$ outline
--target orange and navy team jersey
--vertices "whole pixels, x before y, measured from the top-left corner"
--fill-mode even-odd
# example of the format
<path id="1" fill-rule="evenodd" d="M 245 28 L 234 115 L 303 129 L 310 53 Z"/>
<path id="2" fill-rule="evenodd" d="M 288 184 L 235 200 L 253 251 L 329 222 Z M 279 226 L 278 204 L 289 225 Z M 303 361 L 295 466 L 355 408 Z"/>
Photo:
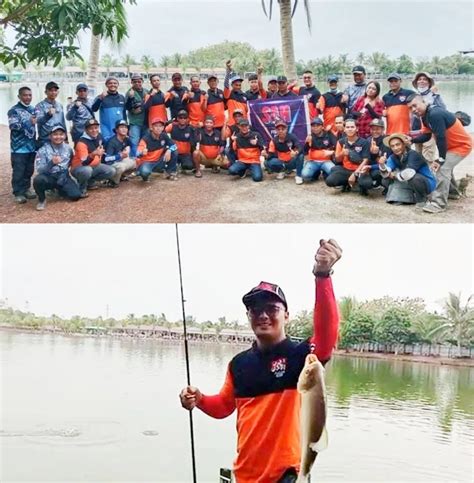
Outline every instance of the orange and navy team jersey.
<path id="1" fill-rule="evenodd" d="M 183 128 L 179 127 L 178 123 L 174 123 L 167 126 L 165 130 L 169 134 L 171 138 L 177 146 L 178 153 L 179 155 L 186 154 L 190 154 L 195 147 L 196 142 L 195 137 L 195 131 L 191 126 L 187 125 Z"/>
<path id="2" fill-rule="evenodd" d="M 237 135 L 240 131 L 238 126 L 234 124 L 235 125 L 229 126 L 227 126 L 224 133 L 225 139 L 227 139 L 231 138 L 232 135 Z"/>
<path id="3" fill-rule="evenodd" d="M 224 92 L 224 97 L 226 101 L 226 105 L 228 110 L 228 125 L 233 125 L 235 122 L 233 115 L 234 109 L 241 109 L 243 112 L 243 117 L 247 118 L 248 114 L 248 110 L 247 97 L 245 93 L 241 91 L 235 91 L 225 87 Z"/>
<path id="4" fill-rule="evenodd" d="M 188 88 L 184 87 L 176 88 L 173 86 L 166 92 L 165 97 L 165 104 L 170 110 L 171 118 L 174 119 L 177 117 L 177 113 L 181 110 L 187 110 L 187 101 L 183 101 L 182 99 L 185 93 L 188 92 Z"/>
<path id="5" fill-rule="evenodd" d="M 382 99 L 386 108 L 386 113 L 387 125 L 386 134 L 389 135 L 395 133 L 399 133 L 408 134 L 410 130 L 410 110 L 407 104 L 407 98 L 414 92 L 407 89 L 400 89 L 396 94 L 391 91 L 384 95 Z"/>
<path id="6" fill-rule="evenodd" d="M 343 92 L 339 92 L 333 93 L 329 91 L 321 96 L 317 105 L 318 110 L 322 114 L 323 118 L 324 126 L 326 129 L 330 125 L 334 127 L 335 118 L 344 114 L 345 109 L 345 105 L 342 101 Z"/>
<path id="7" fill-rule="evenodd" d="M 91 161 L 89 157 L 89 154 L 96 150 L 99 146 L 103 144 L 103 139 L 100 133 L 97 138 L 93 139 L 86 134 L 84 134 L 79 140 L 76 145 L 74 151 L 74 155 L 71 162 L 71 168 L 73 169 L 77 167 L 84 166 L 88 166 L 95 167 L 101 163 L 101 156 L 95 155 Z"/>
<path id="8" fill-rule="evenodd" d="M 440 157 L 445 159 L 447 151 L 463 157 L 467 156 L 472 150 L 472 140 L 460 121 L 454 114 L 440 107 L 430 105 L 422 119 L 423 126 L 421 136 L 415 139 L 414 142 L 424 142 L 430 138 L 431 132 L 435 137 Z"/>
<path id="9" fill-rule="evenodd" d="M 192 95 L 188 101 L 187 105 L 187 109 L 189 116 L 189 121 L 190 125 L 194 127 L 198 127 L 200 123 L 204 123 L 205 113 L 203 109 L 204 100 L 204 96 L 205 92 L 201 90 L 195 91 L 191 90 L 190 92 Z"/>
<path id="10" fill-rule="evenodd" d="M 162 132 L 158 138 L 156 138 L 150 133 L 152 132 L 147 132 L 140 141 L 137 149 L 138 155 L 136 161 L 137 167 L 147 162 L 157 162 L 161 157 L 164 153 L 167 148 L 171 148 L 175 145 L 166 133 Z M 146 155 L 141 155 L 145 148 L 149 150 Z"/>
<path id="11" fill-rule="evenodd" d="M 204 116 L 213 116 L 214 120 L 214 124 L 216 128 L 223 128 L 225 121 L 225 112 L 226 108 L 224 98 L 224 94 L 221 89 L 217 89 L 214 91 L 208 88 L 208 96 L 207 109 Z"/>
<path id="12" fill-rule="evenodd" d="M 298 87 L 297 85 L 290 90 L 297 95 L 304 96 L 308 96 L 308 105 L 309 109 L 310 119 L 312 119 L 318 116 L 318 112 L 317 105 L 321 95 L 320 91 L 314 85 L 310 87 L 302 86 Z"/>
<path id="13" fill-rule="evenodd" d="M 263 351 L 254 343 L 250 349 L 236 355 L 229 363 L 223 387 L 217 395 L 211 396 L 204 395 L 198 406 L 205 413 L 215 418 L 225 418 L 237 408 L 237 456 L 234 462 L 234 471 L 237 483 L 276 483 L 287 470 L 293 468 L 298 472 L 300 461 L 300 395 L 297 390 L 297 381 L 308 354 L 313 352 L 324 365 L 329 360 L 337 340 L 339 321 L 338 310 L 330 278 L 316 279 L 313 337 L 301 343 L 296 343 L 287 338 L 270 349 Z"/>
<path id="14" fill-rule="evenodd" d="M 330 132 L 326 132 L 324 131 L 318 136 L 312 132 L 311 137 L 311 143 L 305 143 L 304 151 L 308 156 L 308 161 L 317 161 L 321 162 L 332 160 L 332 155 L 325 154 L 325 151 L 329 150 L 336 151 L 337 138 Z"/>
<path id="15" fill-rule="evenodd" d="M 245 136 L 239 132 L 236 139 L 233 143 L 233 149 L 236 154 L 237 160 L 246 164 L 260 164 L 260 153 L 264 148 L 264 144 L 263 139 L 259 133 L 253 131 L 249 131 L 249 133 Z M 258 140 L 257 141 L 257 145 L 253 145 L 250 141 L 254 139 Z"/>
<path id="16" fill-rule="evenodd" d="M 246 96 L 248 101 L 253 100 L 266 98 L 266 93 L 265 89 L 261 88 L 262 89 L 258 89 L 255 91 L 247 90 L 245 93 Z"/>
<path id="17" fill-rule="evenodd" d="M 211 132 L 207 132 L 203 127 L 198 131 L 197 136 L 198 141 L 200 144 L 200 150 L 204 155 L 208 159 L 214 159 L 218 156 L 220 151 L 223 146 L 225 146 L 225 142 L 222 138 L 222 134 L 220 129 L 215 128 Z"/>
<path id="18" fill-rule="evenodd" d="M 302 150 L 301 144 L 294 134 L 288 133 L 283 141 L 279 140 L 278 136 L 275 136 L 270 142 L 268 150 L 269 155 L 268 159 L 277 158 L 285 163 L 291 161 L 293 154 L 292 156 L 291 150 L 298 151 L 298 154 L 301 154 Z"/>
<path id="19" fill-rule="evenodd" d="M 366 139 L 358 137 L 355 142 L 351 143 L 345 137 L 337 142 L 335 155 L 338 162 L 342 163 L 343 167 L 354 172 L 365 159 L 369 160 L 370 154 L 370 146 Z M 349 155 L 343 155 L 342 152 L 343 148 L 349 149 Z"/>
<path id="20" fill-rule="evenodd" d="M 158 118 L 166 122 L 168 118 L 167 113 L 165 102 L 165 94 L 161 91 L 160 91 L 152 95 L 148 94 L 145 97 L 144 109 L 146 110 L 147 114 L 148 125 L 151 126 L 151 120 Z"/>

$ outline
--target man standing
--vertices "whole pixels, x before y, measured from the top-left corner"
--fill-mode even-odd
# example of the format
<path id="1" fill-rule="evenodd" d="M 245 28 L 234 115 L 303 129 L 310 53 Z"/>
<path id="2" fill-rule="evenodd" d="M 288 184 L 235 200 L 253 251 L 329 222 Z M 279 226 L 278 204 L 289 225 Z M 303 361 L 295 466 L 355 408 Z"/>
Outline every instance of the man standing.
<path id="1" fill-rule="evenodd" d="M 170 109 L 171 119 L 175 120 L 179 111 L 186 110 L 187 106 L 187 102 L 190 96 L 187 87 L 182 86 L 183 79 L 181 73 L 174 73 L 172 76 L 172 81 L 173 85 L 167 92 L 165 98 L 166 100 L 165 105 Z"/>
<path id="2" fill-rule="evenodd" d="M 90 119 L 95 118 L 92 109 L 92 103 L 88 96 L 88 86 L 84 83 L 77 84 L 76 91 L 77 97 L 75 101 L 68 104 L 67 108 L 66 119 L 72 122 L 71 136 L 74 143 L 78 143 L 77 142 L 84 132 L 86 122 Z"/>
<path id="3" fill-rule="evenodd" d="M 35 193 L 31 191 L 31 180 L 34 170 L 34 164 L 36 153 L 36 131 L 35 127 L 36 123 L 35 110 L 31 104 L 32 100 L 32 92 L 30 88 L 26 87 L 21 87 L 18 92 L 18 96 L 19 102 L 8 111 L 8 120 L 10 132 L 10 142 L 12 173 L 12 179 L 11 181 L 13 194 L 16 202 L 22 204 L 27 202 L 27 199 L 32 199 L 36 198 Z"/>
<path id="4" fill-rule="evenodd" d="M 292 90 L 298 95 L 308 97 L 308 103 L 309 109 L 310 119 L 313 119 L 318 116 L 318 112 L 317 105 L 319 101 L 321 96 L 320 92 L 314 84 L 313 79 L 313 74 L 311 70 L 306 70 L 303 74 L 303 81 L 304 85 L 300 87 L 295 86 Z"/>
<path id="5" fill-rule="evenodd" d="M 241 89 L 243 80 L 241 76 L 235 74 L 232 70 L 231 60 L 226 63 L 226 74 L 224 82 L 224 98 L 225 98 L 228 111 L 228 125 L 230 126 L 234 124 L 233 113 L 235 109 L 241 109 L 245 118 L 247 117 L 248 113 L 247 97 Z"/>
<path id="6" fill-rule="evenodd" d="M 36 169 L 38 174 L 33 181 L 34 188 L 38 197 L 38 203 L 36 209 L 42 212 L 46 206 L 46 191 L 49 190 L 57 189 L 60 195 L 72 201 L 76 201 L 83 197 L 76 181 L 72 179 L 69 173 L 69 169 L 74 150 L 65 142 L 66 136 L 66 129 L 61 125 L 51 127 L 50 140 L 44 144 L 38 151 L 36 157 Z"/>
<path id="7" fill-rule="evenodd" d="M 234 463 L 234 473 L 239 483 L 294 482 L 300 465 L 300 398 L 296 388 L 299 375 L 304 365 L 305 357 L 314 352 L 323 365 L 329 360 L 337 340 L 339 323 L 338 311 L 331 280 L 332 268 L 343 253 L 335 240 L 321 240 L 315 258 L 313 273 L 315 277 L 315 297 L 312 338 L 298 344 L 285 336 L 285 325 L 289 320 L 288 304 L 285 295 L 279 286 L 266 282 L 262 282 L 243 296 L 248 318 L 256 339 L 251 348 L 235 356 L 229 363 L 224 385 L 217 395 L 205 395 L 198 388 L 190 386 L 183 389 L 180 394 L 181 405 L 188 410 L 197 408 L 214 418 L 225 418 L 237 409 L 238 453 Z"/>
<path id="8" fill-rule="evenodd" d="M 286 76 L 282 75 L 281 75 L 277 77 L 277 81 L 278 89 L 276 93 L 272 96 L 272 99 L 277 100 L 277 99 L 286 98 L 291 97 L 289 98 L 293 98 L 298 96 L 292 91 L 289 88 L 288 80 Z"/>
<path id="9" fill-rule="evenodd" d="M 131 157 L 135 159 L 138 144 L 145 130 L 145 99 L 146 93 L 143 87 L 143 77 L 139 74 L 132 74 L 131 81 L 132 86 L 127 93 L 125 107 L 128 112 L 129 128 L 129 135 L 132 148 L 131 149 Z"/>
<path id="10" fill-rule="evenodd" d="M 423 212 L 434 213 L 439 213 L 446 210 L 451 183 L 455 184 L 453 176 L 453 170 L 472 150 L 472 142 L 471 138 L 457 117 L 445 109 L 432 105 L 427 105 L 421 95 L 414 93 L 408 99 L 408 105 L 413 113 L 421 118 L 423 125 L 422 134 L 412 140 L 415 144 L 428 142 L 434 136 L 439 154 L 438 162 L 432 162 L 432 169 L 436 172 L 438 184 L 430 199 L 423 208 Z"/>
<path id="11" fill-rule="evenodd" d="M 329 90 L 320 97 L 317 107 L 323 118 L 324 122 L 324 128 L 335 131 L 335 119 L 339 116 L 343 116 L 346 106 L 342 101 L 343 93 L 338 88 L 338 77 L 335 75 L 330 75 L 328 79 Z"/>
<path id="12" fill-rule="evenodd" d="M 168 119 L 166 106 L 165 103 L 165 95 L 160 88 L 161 84 L 161 80 L 158 74 L 154 74 L 150 76 L 150 80 L 152 88 L 149 92 L 145 97 L 145 101 L 144 108 L 146 113 L 147 123 L 148 126 L 151 126 L 151 121 L 155 118 L 159 118 L 165 121 Z"/>
<path id="13" fill-rule="evenodd" d="M 356 66 L 352 69 L 354 84 L 350 85 L 346 88 L 342 97 L 342 102 L 346 104 L 348 110 L 348 114 L 350 114 L 355 103 L 359 98 L 365 94 L 367 84 L 365 80 L 366 72 L 364 67 L 359 65 L 360 66 Z"/>
<path id="14" fill-rule="evenodd" d="M 407 104 L 407 100 L 410 95 L 415 93 L 411 90 L 401 88 L 402 79 L 400 75 L 396 73 L 389 74 L 388 80 L 390 88 L 389 92 L 384 95 L 382 99 L 385 105 L 384 115 L 387 121 L 387 128 L 386 133 L 389 135 L 395 133 L 402 133 L 406 135 L 410 132 L 410 110 Z"/>
<path id="15" fill-rule="evenodd" d="M 215 128 L 221 129 L 225 123 L 225 110 L 226 108 L 224 100 L 224 94 L 222 90 L 218 88 L 218 79 L 216 75 L 210 74 L 208 77 L 208 84 L 209 88 L 207 92 L 207 99 L 205 116 L 213 116 L 214 120 Z"/>
<path id="16" fill-rule="evenodd" d="M 248 100 L 254 100 L 264 98 L 266 97 L 266 93 L 263 87 L 261 79 L 261 68 L 258 73 L 251 73 L 248 77 L 249 84 L 251 88 L 245 92 Z"/>
<path id="17" fill-rule="evenodd" d="M 200 84 L 201 82 L 199 76 L 193 75 L 190 80 L 191 88 L 189 92 L 189 96 L 187 105 L 187 109 L 189 116 L 189 124 L 193 127 L 198 128 L 202 127 L 204 123 L 205 113 L 207 109 L 207 104 L 208 96 L 206 92 L 200 89 Z"/>
<path id="18" fill-rule="evenodd" d="M 35 111 L 36 121 L 38 129 L 38 144 L 40 146 L 49 141 L 49 135 L 53 126 L 61 125 L 67 133 L 67 129 L 62 105 L 56 100 L 59 92 L 59 85 L 52 81 L 46 84 L 45 90 L 46 98 L 35 106 Z M 66 143 L 67 141 L 67 134 L 66 136 Z"/>
<path id="19" fill-rule="evenodd" d="M 107 90 L 97 96 L 92 105 L 92 110 L 95 112 L 99 111 L 100 115 L 100 128 L 105 144 L 114 134 L 114 129 L 117 122 L 118 121 L 127 119 L 125 104 L 125 97 L 118 92 L 119 81 L 114 77 L 108 77 L 105 82 L 106 88 Z"/>

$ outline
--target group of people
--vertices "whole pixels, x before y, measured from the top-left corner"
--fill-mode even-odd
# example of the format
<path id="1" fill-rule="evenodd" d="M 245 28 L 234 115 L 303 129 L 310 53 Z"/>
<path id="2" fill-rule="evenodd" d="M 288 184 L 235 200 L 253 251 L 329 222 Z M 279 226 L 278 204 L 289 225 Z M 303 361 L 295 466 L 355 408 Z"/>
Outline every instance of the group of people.
<path id="1" fill-rule="evenodd" d="M 179 170 L 193 172 L 197 178 L 202 178 L 202 165 L 216 172 L 226 168 L 228 174 L 242 178 L 249 172 L 254 181 L 262 181 L 265 169 L 281 180 L 294 171 L 296 185 L 316 180 L 322 175 L 327 185 L 347 191 L 356 189 L 364 196 L 372 189 L 382 189 L 388 202 L 396 204 L 418 204 L 425 212 L 436 213 L 446 210 L 448 197 L 459 197 L 453 176 L 453 168 L 472 151 L 472 141 L 464 126 L 468 115 L 457 116 L 448 111 L 429 73 L 417 73 L 412 83 L 415 90 L 403 89 L 401 76 L 394 72 L 388 78 L 390 90 L 382 97 L 380 83 L 367 80 L 364 66 L 353 67 L 353 83 L 342 92 L 338 87 L 339 78 L 335 75 L 328 76 L 328 91 L 322 94 L 315 85 L 311 71 L 304 72 L 301 86 L 282 75 L 270 77 L 264 87 L 262 69 L 248 76 L 249 90 L 242 91 L 243 78 L 235 73 L 229 60 L 222 91 L 216 75 L 208 75 L 208 91 L 201 90 L 201 78 L 192 75 L 189 88 L 184 87 L 181 73 L 172 74 L 172 86 L 165 93 L 161 89 L 161 78 L 155 74 L 150 76 L 151 89 L 145 89 L 141 74 L 132 75 L 130 88 L 124 95 L 119 93 L 119 80 L 114 77 L 107 77 L 104 91 L 92 101 L 87 84 L 77 84 L 76 98 L 64 109 L 57 99 L 60 86 L 53 81 L 46 84 L 45 99 L 33 107 L 31 90 L 26 86 L 19 89 L 19 102 L 8 111 L 11 134 L 12 186 L 15 199 L 19 204 L 38 197 L 37 210 L 44 210 L 47 190 L 57 190 L 59 194 L 71 200 L 83 198 L 101 182 L 111 187 L 119 186 L 120 181 L 134 175 L 147 182 L 153 172 L 164 172 L 169 180 L 176 180 Z M 285 120 L 276 119 L 273 139 L 267 144 L 249 122 L 248 101 L 261 98 L 282 99 L 296 96 L 307 96 L 312 131 L 304 141 L 295 138 Z M 66 119 L 72 124 L 69 144 Z M 30 189 L 36 163 L 36 174 Z"/>

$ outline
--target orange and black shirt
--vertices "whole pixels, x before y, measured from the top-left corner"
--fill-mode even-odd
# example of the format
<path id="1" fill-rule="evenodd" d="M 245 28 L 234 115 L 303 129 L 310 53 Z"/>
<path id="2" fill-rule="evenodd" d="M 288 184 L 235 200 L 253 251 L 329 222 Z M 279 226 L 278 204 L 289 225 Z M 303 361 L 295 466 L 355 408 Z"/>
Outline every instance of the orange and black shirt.
<path id="1" fill-rule="evenodd" d="M 96 155 L 91 159 L 89 156 L 89 154 L 96 150 L 100 145 L 103 145 L 103 137 L 99 134 L 96 138 L 92 138 L 86 134 L 84 134 L 78 141 L 75 147 L 74 151 L 74 155 L 71 162 L 71 170 L 80 166 L 89 166 L 93 167 L 98 166 L 101 162 L 101 156 Z"/>
<path id="2" fill-rule="evenodd" d="M 334 92 L 328 91 L 321 96 L 317 105 L 319 111 L 322 114 L 325 128 L 330 125 L 334 126 L 335 118 L 344 114 L 345 108 L 346 107 L 342 100 L 343 92 Z"/>
<path id="3" fill-rule="evenodd" d="M 155 162 L 159 161 L 161 157 L 164 153 L 166 149 L 173 147 L 175 144 L 164 131 L 163 131 L 157 139 L 148 131 L 139 142 L 137 150 L 139 154 L 136 159 L 137 166 L 141 165 L 148 162 Z M 146 155 L 139 155 L 144 151 L 145 147 L 148 151 Z"/>
<path id="4" fill-rule="evenodd" d="M 225 146 L 225 140 L 222 140 L 222 134 L 220 129 L 214 128 L 211 132 L 207 132 L 204 127 L 197 131 L 197 140 L 200 144 L 200 150 L 204 155 L 208 159 L 215 159 L 219 154 L 222 147 Z"/>
<path id="5" fill-rule="evenodd" d="M 188 88 L 183 86 L 178 89 L 172 86 L 167 92 L 165 96 L 165 103 L 166 107 L 170 108 L 171 118 L 174 119 L 176 118 L 177 114 L 180 110 L 187 110 L 187 102 L 182 100 L 184 95 L 188 90 Z M 177 98 L 175 95 L 173 94 L 177 94 Z"/>
<path id="6" fill-rule="evenodd" d="M 148 125 L 151 126 L 151 121 L 157 117 L 165 122 L 167 121 L 167 111 L 165 103 L 165 94 L 161 91 L 160 91 L 152 95 L 148 94 L 145 97 L 145 101 L 144 108 L 147 113 L 146 119 L 148 120 Z"/>
<path id="7" fill-rule="evenodd" d="M 407 98 L 415 92 L 413 91 L 401 88 L 397 93 L 390 91 L 384 95 L 382 99 L 386 108 L 386 113 L 387 125 L 386 134 L 389 135 L 395 133 L 409 134 L 410 128 L 410 110 L 407 104 Z"/>
<path id="8" fill-rule="evenodd" d="M 167 126 L 165 130 L 169 134 L 171 138 L 177 146 L 179 155 L 186 154 L 190 154 L 194 149 L 196 144 L 196 140 L 195 131 L 191 126 L 187 125 L 183 128 L 179 127 L 178 123 L 174 123 Z"/>
<path id="9" fill-rule="evenodd" d="M 326 155 L 323 151 L 330 150 L 334 150 L 335 152 L 337 141 L 336 137 L 330 132 L 324 132 L 319 136 L 313 133 L 311 135 L 311 143 L 305 143 L 304 151 L 308 156 L 308 161 L 317 161 L 321 162 L 333 160 L 331 155 Z"/>
<path id="10" fill-rule="evenodd" d="M 352 143 L 345 137 L 337 142 L 335 155 L 338 163 L 342 164 L 343 167 L 351 171 L 355 171 L 365 159 L 369 160 L 370 154 L 370 146 L 366 139 L 359 137 Z M 349 149 L 349 155 L 342 155 L 342 151 L 344 148 Z"/>
<path id="11" fill-rule="evenodd" d="M 225 418 L 237 408 L 237 456 L 234 462 L 234 472 L 238 483 L 275 483 L 288 469 L 293 468 L 298 471 L 300 462 L 300 395 L 297 390 L 297 381 L 305 362 L 306 355 L 313 352 L 324 365 L 329 360 L 337 340 L 339 323 L 338 310 L 330 277 L 316 280 L 313 326 L 313 337 L 301 343 L 296 343 L 286 339 L 267 350 L 262 350 L 254 343 L 250 349 L 236 355 L 229 363 L 223 387 L 217 395 L 211 396 L 204 395 L 198 406 L 204 412 L 214 418 Z"/>
<path id="12" fill-rule="evenodd" d="M 249 133 L 245 136 L 239 132 L 237 135 L 236 139 L 233 143 L 233 149 L 236 154 L 237 160 L 242 162 L 246 164 L 260 164 L 260 154 L 264 147 L 264 143 L 263 139 L 259 133 L 253 131 L 249 131 Z M 253 145 L 250 141 L 257 138 L 257 144 Z"/>
<path id="13" fill-rule="evenodd" d="M 253 91 L 249 89 L 245 93 L 246 96 L 248 101 L 253 100 L 259 99 L 266 98 L 266 91 L 263 89 L 258 89 L 255 91 Z"/>
<path id="14" fill-rule="evenodd" d="M 225 122 L 225 113 L 226 107 L 224 97 L 224 93 L 221 89 L 217 89 L 214 91 L 208 88 L 208 96 L 207 109 L 205 113 L 206 116 L 209 115 L 213 116 L 214 120 L 214 124 L 216 128 L 222 128 Z"/>
<path id="15" fill-rule="evenodd" d="M 310 87 L 301 86 L 296 93 L 301 96 L 309 96 L 308 101 L 310 120 L 318 116 L 318 112 L 317 105 L 321 95 L 320 91 L 314 85 Z"/>
<path id="16" fill-rule="evenodd" d="M 274 158 L 278 158 L 280 161 L 287 162 L 291 161 L 293 154 L 292 156 L 291 150 L 295 150 L 299 152 L 296 154 L 301 154 L 302 150 L 301 144 L 294 134 L 288 133 L 283 141 L 279 140 L 278 136 L 275 136 L 270 142 L 268 151 L 269 155 L 268 159 Z"/>
<path id="17" fill-rule="evenodd" d="M 248 109 L 247 98 L 246 94 L 242 91 L 236 91 L 229 88 L 224 88 L 224 95 L 228 111 L 228 124 L 231 125 L 235 124 L 233 113 L 235 109 L 241 109 L 243 112 L 243 117 L 247 119 L 248 113 Z"/>
<path id="18" fill-rule="evenodd" d="M 190 90 L 191 96 L 188 101 L 187 105 L 187 109 L 189 116 L 189 122 L 191 126 L 195 127 L 204 122 L 205 112 L 202 108 L 204 101 L 203 95 L 204 97 L 205 92 L 200 89 L 196 91 Z"/>

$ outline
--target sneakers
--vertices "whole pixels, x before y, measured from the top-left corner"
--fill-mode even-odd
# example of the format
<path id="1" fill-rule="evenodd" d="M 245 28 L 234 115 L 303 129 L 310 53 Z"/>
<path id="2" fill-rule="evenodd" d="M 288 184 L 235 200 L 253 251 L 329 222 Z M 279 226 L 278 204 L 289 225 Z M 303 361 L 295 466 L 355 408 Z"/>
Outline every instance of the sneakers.
<path id="1" fill-rule="evenodd" d="M 277 173 L 276 178 L 277 180 L 281 180 L 285 179 L 286 174 L 285 173 L 284 171 Z"/>
<path id="2" fill-rule="evenodd" d="M 96 182 L 89 184 L 87 187 L 88 190 L 95 190 L 99 188 L 98 184 Z"/>
<path id="3" fill-rule="evenodd" d="M 247 175 L 247 171 L 249 170 L 245 169 L 245 171 L 240 175 L 239 176 L 240 179 L 244 179 Z"/>
<path id="4" fill-rule="evenodd" d="M 37 207 L 36 205 L 36 210 L 41 211 L 43 211 L 45 209 L 46 205 L 46 201 L 44 201 L 40 202 L 42 201 L 38 202 Z"/>
<path id="5" fill-rule="evenodd" d="M 177 179 L 177 173 L 175 172 L 171 173 L 167 173 L 166 178 L 171 181 L 176 181 Z"/>
<path id="6" fill-rule="evenodd" d="M 303 183 L 303 178 L 299 176 L 295 176 L 295 183 L 298 185 L 302 185 Z"/>
<path id="7" fill-rule="evenodd" d="M 461 199 L 461 195 L 456 193 L 449 193 L 448 198 L 450 200 L 459 200 Z"/>
<path id="8" fill-rule="evenodd" d="M 220 171 L 220 166 L 213 166 L 211 172 L 214 173 L 219 173 Z"/>
<path id="9" fill-rule="evenodd" d="M 423 208 L 423 211 L 428 213 L 435 214 L 441 213 L 445 211 L 447 209 L 439 207 L 437 204 L 431 202 L 427 202 Z"/>
<path id="10" fill-rule="evenodd" d="M 19 195 L 15 196 L 15 202 L 19 204 L 23 204 L 27 202 L 27 198 L 23 195 Z"/>
<path id="11" fill-rule="evenodd" d="M 86 192 L 82 192 L 84 193 L 81 193 L 80 198 L 83 199 L 88 197 L 90 195 Z"/>
<path id="12" fill-rule="evenodd" d="M 28 200 L 36 199 L 37 195 L 36 194 L 33 190 L 29 189 L 28 191 L 24 193 L 24 197 Z"/>

